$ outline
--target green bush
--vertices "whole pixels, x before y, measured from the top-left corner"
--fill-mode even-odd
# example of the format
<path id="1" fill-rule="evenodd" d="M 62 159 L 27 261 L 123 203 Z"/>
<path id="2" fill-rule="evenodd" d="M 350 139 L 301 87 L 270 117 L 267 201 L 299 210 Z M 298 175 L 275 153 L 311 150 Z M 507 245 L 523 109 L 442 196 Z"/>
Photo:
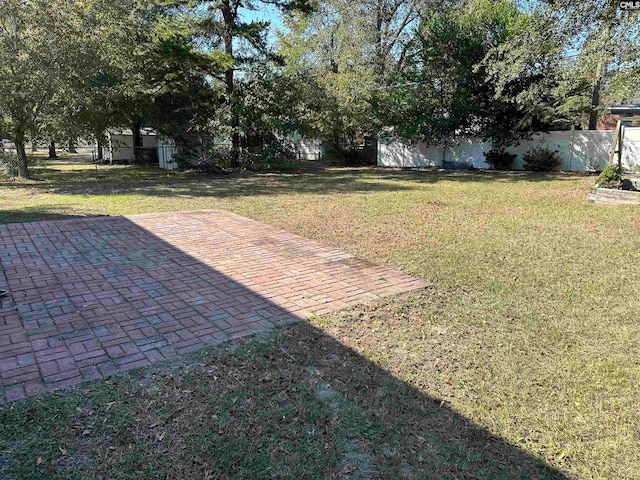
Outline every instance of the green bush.
<path id="1" fill-rule="evenodd" d="M 266 144 L 264 149 L 258 156 L 257 160 L 265 164 L 273 166 L 278 166 L 278 165 L 296 160 L 297 154 L 295 145 L 291 142 L 285 139 L 276 139 L 274 138 Z"/>
<path id="2" fill-rule="evenodd" d="M 191 149 L 180 149 L 173 157 L 173 161 L 177 164 L 179 168 L 184 168 L 192 166 L 197 162 L 199 156 L 197 150 Z"/>
<path id="3" fill-rule="evenodd" d="M 524 167 L 526 170 L 537 171 L 552 171 L 561 165 L 561 160 L 559 156 L 559 151 L 550 149 L 543 147 L 533 147 L 528 152 L 523 155 Z"/>
<path id="4" fill-rule="evenodd" d="M 509 170 L 513 165 L 513 163 L 517 155 L 508 152 L 503 148 L 493 148 L 487 152 L 483 153 L 486 163 L 490 165 L 493 170 Z"/>
<path id="5" fill-rule="evenodd" d="M 608 188 L 616 188 L 620 187 L 622 180 L 622 174 L 621 169 L 613 165 L 608 164 L 599 175 L 596 183 L 601 187 Z"/>

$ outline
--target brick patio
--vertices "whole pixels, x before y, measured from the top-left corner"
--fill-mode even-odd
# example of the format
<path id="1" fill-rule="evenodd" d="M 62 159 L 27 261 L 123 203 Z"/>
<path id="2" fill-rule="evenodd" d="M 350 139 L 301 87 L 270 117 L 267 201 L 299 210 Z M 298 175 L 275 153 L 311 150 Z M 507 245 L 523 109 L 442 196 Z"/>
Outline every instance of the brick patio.
<path id="1" fill-rule="evenodd" d="M 224 211 L 193 211 L 119 217 L 83 218 L 22 224 L 0 225 L 0 288 L 12 292 L 0 300 L 0 404 L 146 365 L 177 353 L 183 353 L 271 328 L 278 323 L 294 321 L 381 296 L 412 290 L 423 286 L 422 282 L 392 269 L 378 266 L 327 246 Z"/>

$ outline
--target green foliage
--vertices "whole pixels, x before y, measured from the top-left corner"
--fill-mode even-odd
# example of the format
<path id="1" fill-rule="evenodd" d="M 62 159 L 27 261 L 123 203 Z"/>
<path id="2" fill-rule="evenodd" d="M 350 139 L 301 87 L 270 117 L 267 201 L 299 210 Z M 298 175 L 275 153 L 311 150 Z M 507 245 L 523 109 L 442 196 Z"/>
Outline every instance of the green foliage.
<path id="1" fill-rule="evenodd" d="M 215 93 L 208 76 L 229 65 L 228 60 L 217 55 L 200 51 L 198 45 L 190 36 L 192 32 L 175 9 L 160 0 L 145 3 L 134 0 L 86 0 L 82 2 L 70 2 L 63 0 L 6 0 L 0 6 L 0 123 L 21 152 L 28 133 L 32 138 L 66 143 L 80 137 L 101 139 L 107 127 L 120 127 L 142 122 L 173 134 L 177 124 L 196 123 L 211 113 L 201 107 L 214 105 Z M 29 175 L 25 164 L 20 175 Z"/>
<path id="2" fill-rule="evenodd" d="M 531 3 L 527 11 L 513 26 L 514 33 L 503 44 L 492 47 L 484 61 L 489 79 L 496 84 L 496 98 L 505 98 L 525 109 L 543 116 L 549 122 L 559 126 L 565 126 L 582 123 L 591 115 L 593 121 L 606 105 L 613 102 L 628 101 L 640 93 L 637 82 L 640 35 L 636 15 L 623 13 L 616 2 L 560 2 L 545 0 Z"/>
<path id="3" fill-rule="evenodd" d="M 173 157 L 173 161 L 177 164 L 178 168 L 183 168 L 188 167 L 194 165 L 194 163 L 198 158 L 198 152 L 193 149 L 184 149 L 176 153 Z"/>
<path id="4" fill-rule="evenodd" d="M 483 154 L 485 158 L 486 163 L 490 165 L 492 169 L 497 170 L 509 170 L 513 165 L 513 163 L 517 155 L 508 152 L 503 148 L 493 148 Z"/>
<path id="5" fill-rule="evenodd" d="M 265 146 L 261 153 L 258 154 L 257 159 L 258 162 L 269 167 L 291 162 L 296 159 L 296 149 L 294 144 L 286 139 L 272 138 Z"/>
<path id="6" fill-rule="evenodd" d="M 384 101 L 388 89 L 398 81 L 408 58 L 412 58 L 413 30 L 419 16 L 415 3 L 408 0 L 375 0 L 371 1 L 323 0 L 312 15 L 293 15 L 287 19 L 288 33 L 279 39 L 280 50 L 287 63 L 286 72 L 298 81 L 297 85 L 300 101 L 299 116 L 303 129 L 338 143 L 352 145 L 361 134 L 376 133 L 387 123 L 388 102 Z"/>
<path id="7" fill-rule="evenodd" d="M 598 177 L 596 182 L 600 187 L 609 188 L 616 188 L 620 187 L 622 180 L 622 172 L 620 168 L 609 163 L 603 170 Z"/>
<path id="8" fill-rule="evenodd" d="M 394 127 L 394 133 L 403 138 L 443 144 L 456 135 L 478 135 L 493 142 L 496 146 L 506 146 L 518 137 L 519 131 L 531 129 L 540 123 L 537 115 L 532 115 L 518 104 L 497 95 L 496 82 L 487 79 L 488 72 L 485 60 L 491 49 L 499 47 L 509 40 L 522 15 L 510 0 L 495 2 L 484 0 L 473 0 L 466 8 L 451 10 L 423 16 L 415 40 L 415 47 L 405 69 L 401 74 L 396 88 L 391 89 L 385 99 L 385 111 L 389 112 L 387 124 Z M 522 85 L 510 84 L 509 88 L 513 90 L 522 89 Z"/>
<path id="9" fill-rule="evenodd" d="M 557 168 L 561 165 L 561 160 L 559 156 L 559 152 L 557 150 L 553 150 L 543 147 L 533 147 L 523 155 L 524 167 L 526 170 L 537 171 L 551 171 Z"/>

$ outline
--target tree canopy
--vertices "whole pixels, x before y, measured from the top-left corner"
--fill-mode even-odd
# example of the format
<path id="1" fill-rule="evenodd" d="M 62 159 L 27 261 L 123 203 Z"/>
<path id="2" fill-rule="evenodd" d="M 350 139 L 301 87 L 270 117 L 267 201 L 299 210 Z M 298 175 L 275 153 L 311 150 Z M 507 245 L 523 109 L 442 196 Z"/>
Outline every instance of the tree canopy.
<path id="1" fill-rule="evenodd" d="M 473 134 L 505 146 L 527 131 L 581 125 L 591 128 L 606 105 L 629 100 L 640 95 L 640 31 L 637 14 L 621 11 L 614 2 L 562 2 L 543 0 L 521 4 L 513 0 L 449 0 L 444 2 L 405 0 L 81 0 L 4 0 L 0 5 L 0 131 L 15 142 L 22 176 L 28 176 L 25 146 L 28 139 L 74 143 L 76 138 L 102 139 L 107 128 L 149 126 L 176 138 L 196 133 L 228 139 L 235 166 L 241 150 L 254 140 L 281 138 L 293 130 L 347 146 L 360 142 L 365 135 L 393 135 L 412 141 L 445 143 L 457 135 Z M 250 13 L 267 7 L 279 10 L 283 25 L 274 42 L 271 22 L 255 19 Z"/>

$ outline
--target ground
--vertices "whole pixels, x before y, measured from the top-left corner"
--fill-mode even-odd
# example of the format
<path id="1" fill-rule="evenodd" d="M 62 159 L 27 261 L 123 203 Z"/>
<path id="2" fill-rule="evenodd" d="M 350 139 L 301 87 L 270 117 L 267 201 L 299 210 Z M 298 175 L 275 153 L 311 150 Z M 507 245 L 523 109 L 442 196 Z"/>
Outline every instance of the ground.
<path id="1" fill-rule="evenodd" d="M 34 173 L 35 181 L 1 181 L 2 223 L 93 215 L 106 215 L 213 208 L 228 210 L 347 251 L 372 262 L 395 267 L 428 283 L 428 289 L 317 317 L 262 338 L 202 354 L 186 363 L 172 363 L 61 395 L 44 396 L 0 410 L 0 475 L 15 478 L 87 476 L 183 478 L 186 474 L 215 479 L 227 472 L 235 478 L 417 477 L 452 478 L 640 478 L 640 442 L 638 386 L 640 372 L 638 251 L 640 247 L 638 206 L 596 206 L 586 201 L 595 177 L 560 174 L 551 175 L 435 172 L 370 169 L 332 169 L 315 173 L 244 174 L 211 177 L 138 168 L 50 165 Z"/>
<path id="2" fill-rule="evenodd" d="M 10 293 L 0 300 L 0 404 L 148 365 L 178 353 L 185 353 L 296 321 L 373 299 L 425 287 L 424 282 L 392 269 L 379 266 L 319 243 L 222 210 L 196 210 L 125 216 L 99 217 L 0 225 L 0 288 Z"/>

